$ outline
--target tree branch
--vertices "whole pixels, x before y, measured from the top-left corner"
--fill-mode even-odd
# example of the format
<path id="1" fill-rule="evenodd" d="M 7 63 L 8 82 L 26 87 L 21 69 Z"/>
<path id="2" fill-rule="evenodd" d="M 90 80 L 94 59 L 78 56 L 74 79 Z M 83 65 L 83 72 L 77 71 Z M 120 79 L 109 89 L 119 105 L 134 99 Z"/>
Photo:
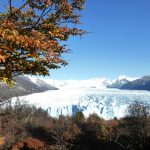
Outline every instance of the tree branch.
<path id="1" fill-rule="evenodd" d="M 9 5 L 10 13 L 12 13 L 12 0 L 9 0 Z"/>
<path id="2" fill-rule="evenodd" d="M 19 7 L 21 8 L 19 8 L 14 12 L 9 15 L 8 18 L 17 13 L 18 12 L 28 4 L 31 0 L 27 0 L 22 6 Z M 10 1 L 11 1 L 12 0 L 10 0 Z M 11 8 L 12 8 L 12 7 L 11 6 Z"/>
<path id="3" fill-rule="evenodd" d="M 115 142 L 116 144 L 120 135 L 118 134 L 115 140 Z"/>
<path id="4" fill-rule="evenodd" d="M 43 16 L 43 15 L 45 12 L 47 8 L 44 8 L 41 14 L 35 23 L 32 27 L 33 28 L 38 24 L 40 20 Z"/>
<path id="5" fill-rule="evenodd" d="M 43 15 L 43 16 L 47 15 L 52 9 L 53 5 L 53 4 L 50 5 L 50 9 L 44 14 Z"/>

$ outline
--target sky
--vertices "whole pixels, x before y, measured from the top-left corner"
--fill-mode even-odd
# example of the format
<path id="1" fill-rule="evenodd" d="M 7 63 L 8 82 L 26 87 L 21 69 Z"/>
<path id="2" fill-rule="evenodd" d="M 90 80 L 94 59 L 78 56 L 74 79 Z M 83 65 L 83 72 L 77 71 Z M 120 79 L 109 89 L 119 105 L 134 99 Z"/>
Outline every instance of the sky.
<path id="1" fill-rule="evenodd" d="M 139 77 L 150 74 L 150 35 L 150 1 L 148 0 L 90 0 L 86 0 L 86 4 L 85 9 L 82 13 L 81 21 L 82 23 L 81 28 L 89 32 L 89 33 L 82 37 L 72 37 L 65 43 L 69 46 L 67 47 L 72 50 L 72 53 L 65 54 L 64 57 L 70 64 L 63 68 L 55 70 L 50 70 L 51 78 L 56 79 L 87 79 L 91 78 L 104 77 L 112 79 L 120 75 L 126 75 L 132 77 Z"/>
<path id="2" fill-rule="evenodd" d="M 126 75 L 132 77 L 140 77 L 150 74 L 150 8 L 150 0 L 97 0 L 93 1 L 91 0 L 87 0 L 85 9 L 82 13 L 82 17 L 81 19 L 82 23 L 81 27 L 90 33 L 81 38 L 77 37 L 71 38 L 67 43 L 68 47 L 74 52 L 63 57 L 69 61 L 69 65 L 59 70 L 50 71 L 52 78 L 57 79 L 86 79 L 100 77 L 104 77 L 112 79 L 120 75 Z"/>

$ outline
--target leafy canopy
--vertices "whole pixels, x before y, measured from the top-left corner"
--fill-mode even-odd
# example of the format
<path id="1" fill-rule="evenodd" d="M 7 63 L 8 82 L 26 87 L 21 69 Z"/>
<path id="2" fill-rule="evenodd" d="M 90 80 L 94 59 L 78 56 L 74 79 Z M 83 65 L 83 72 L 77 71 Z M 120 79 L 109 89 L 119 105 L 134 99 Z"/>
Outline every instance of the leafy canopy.
<path id="1" fill-rule="evenodd" d="M 18 0 L 7 0 L 8 4 L 6 4 L 6 0 L 0 0 L 1 6 L 5 3 L 7 6 L 4 10 L 0 12 L 0 79 L 10 84 L 13 76 L 24 74 L 39 75 L 49 75 L 49 69 L 53 69 L 60 68 L 61 65 L 66 65 L 67 63 L 62 57 L 63 53 L 67 52 L 66 46 L 62 44 L 62 41 L 66 41 L 71 36 L 83 35 L 86 32 L 75 27 L 75 25 L 80 23 L 79 19 L 80 15 L 79 13 L 84 7 L 85 0 Z M 20 4 L 16 5 L 17 1 Z"/>

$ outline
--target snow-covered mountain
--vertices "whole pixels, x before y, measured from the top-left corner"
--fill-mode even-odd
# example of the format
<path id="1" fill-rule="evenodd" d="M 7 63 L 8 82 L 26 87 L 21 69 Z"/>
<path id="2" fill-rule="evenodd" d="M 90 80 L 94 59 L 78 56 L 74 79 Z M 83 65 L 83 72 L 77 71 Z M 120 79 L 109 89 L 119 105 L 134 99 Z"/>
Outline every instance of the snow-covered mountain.
<path id="1" fill-rule="evenodd" d="M 112 84 L 113 82 L 112 80 L 104 78 L 96 78 L 85 80 L 56 80 L 50 79 L 40 78 L 29 76 L 19 76 L 15 77 L 15 86 L 12 88 L 11 88 L 2 82 L 0 82 L 0 97 L 9 97 L 25 95 L 35 93 L 37 93 L 49 90 L 54 90 L 67 88 L 68 89 L 72 89 L 87 88 L 104 89 L 108 86 Z"/>
<path id="2" fill-rule="evenodd" d="M 109 79 L 103 78 L 94 78 L 86 80 L 57 80 L 47 79 L 41 78 L 39 79 L 50 85 L 56 87 L 60 89 L 65 88 L 94 88 L 103 89 L 107 87 L 108 85 L 112 83 L 113 82 Z M 29 77 L 29 78 L 33 83 L 38 84 L 38 79 L 33 77 Z"/>
<path id="3" fill-rule="evenodd" d="M 43 80 L 37 79 L 36 78 L 37 82 L 37 83 L 32 82 L 29 77 L 23 76 L 18 76 L 14 78 L 15 82 L 15 85 L 12 87 L 11 88 L 6 84 L 2 82 L 0 82 L 0 98 L 9 98 L 11 97 L 25 95 L 35 93 L 43 92 L 49 90 L 57 90 L 57 88 L 52 86 L 51 85 L 46 83 Z"/>
<path id="4" fill-rule="evenodd" d="M 146 90 L 150 91 L 150 76 L 145 76 L 141 78 L 128 83 L 122 86 L 121 89 L 125 89 L 136 90 Z"/>
<path id="5" fill-rule="evenodd" d="M 133 81 L 139 78 L 135 77 L 129 77 L 125 75 L 121 75 L 117 77 L 118 78 L 113 81 L 125 80 L 132 81 Z"/>
<path id="6" fill-rule="evenodd" d="M 105 77 L 101 78 L 95 78 L 84 80 L 56 80 L 50 79 L 40 78 L 40 80 L 52 86 L 56 87 L 60 89 L 65 88 L 96 88 L 100 89 L 111 88 L 119 88 L 123 85 L 134 80 L 138 79 L 139 78 L 128 77 L 124 75 L 120 75 L 122 76 L 118 76 L 116 79 L 110 80 L 112 79 L 103 78 Z M 38 79 L 34 77 L 29 76 L 28 78 L 34 83 L 38 85 L 39 83 L 38 84 Z"/>
<path id="7" fill-rule="evenodd" d="M 119 77 L 118 75 L 118 78 L 113 80 L 111 84 L 107 85 L 107 88 L 115 88 L 119 89 L 123 87 L 122 86 L 126 85 L 128 83 L 138 79 L 138 78 L 133 77 L 135 78 L 132 77 L 128 77 L 124 75 L 120 75 Z"/>

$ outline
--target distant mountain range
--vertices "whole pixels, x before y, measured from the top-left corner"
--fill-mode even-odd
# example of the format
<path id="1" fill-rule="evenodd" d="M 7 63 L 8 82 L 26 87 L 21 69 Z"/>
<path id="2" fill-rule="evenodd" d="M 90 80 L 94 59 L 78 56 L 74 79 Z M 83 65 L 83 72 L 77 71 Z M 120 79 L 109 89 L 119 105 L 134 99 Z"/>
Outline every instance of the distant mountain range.
<path id="1" fill-rule="evenodd" d="M 150 91 L 150 76 L 144 76 L 144 77 L 137 79 L 136 78 L 132 80 L 132 79 L 124 77 L 125 78 L 118 79 L 111 84 L 106 87 L 109 88 L 115 88 L 129 90 L 145 90 Z"/>
<path id="2" fill-rule="evenodd" d="M 57 87 L 59 89 L 70 88 L 68 89 L 76 88 L 74 89 L 83 88 L 90 88 L 101 89 L 114 88 L 119 89 L 136 90 L 146 90 L 150 91 L 150 76 L 145 76 L 141 78 L 129 77 L 128 77 L 124 75 L 120 75 L 122 76 L 118 76 L 117 79 L 112 80 L 105 78 L 94 78 L 86 80 L 57 80 L 47 79 L 41 78 L 40 80 L 49 85 L 54 86 L 52 87 Z M 31 81 L 35 83 L 35 84 L 39 84 L 40 83 L 37 78 L 29 77 Z"/>
<path id="3" fill-rule="evenodd" d="M 55 90 L 59 89 L 55 87 L 50 85 L 39 79 L 37 79 L 37 83 L 32 82 L 28 77 L 24 76 L 18 76 L 14 78 L 16 82 L 15 81 L 15 85 L 11 88 L 9 86 L 2 82 L 0 82 L 0 98 L 4 98 L 4 97 L 8 98 L 16 96 L 21 96 L 30 94 L 35 93 L 43 92 L 49 90 Z"/>
<path id="4" fill-rule="evenodd" d="M 123 76 L 120 76 L 116 79 L 112 81 L 113 82 L 106 87 L 109 88 L 114 88 L 121 89 L 122 87 L 123 86 L 128 83 L 133 81 L 137 79 L 138 78 L 133 78 L 122 75 Z"/>
<path id="5" fill-rule="evenodd" d="M 135 90 L 146 90 L 150 91 L 150 76 L 145 76 L 141 78 L 130 78 L 123 75 L 124 76 L 120 76 L 116 79 L 112 80 L 104 78 L 96 78 L 85 80 L 55 80 L 42 78 L 38 78 L 30 76 L 21 76 L 15 77 L 16 82 L 14 87 L 12 88 L 10 88 L 5 84 L 1 82 L 0 83 L 0 97 L 8 97 L 21 96 L 30 94 L 34 93 L 38 93 L 43 92 L 49 90 L 68 89 L 73 89 L 88 88 L 101 89 L 114 88 L 118 89 Z"/>
<path id="6" fill-rule="evenodd" d="M 120 76 L 116 79 L 113 80 L 109 79 L 102 77 L 104 78 L 95 78 L 84 80 L 57 80 L 41 78 L 39 79 L 41 80 L 48 84 L 58 88 L 58 89 L 67 88 L 94 88 L 98 89 L 115 88 L 120 88 L 125 84 L 132 81 L 136 80 L 138 78 L 133 78 L 122 75 Z M 28 77 L 30 80 L 36 84 L 38 84 L 37 78 L 32 77 Z"/>
<path id="7" fill-rule="evenodd" d="M 141 78 L 133 81 L 131 82 L 129 82 L 125 84 L 123 86 L 122 85 L 120 89 L 135 90 L 146 90 L 150 91 L 150 76 L 145 76 Z"/>

